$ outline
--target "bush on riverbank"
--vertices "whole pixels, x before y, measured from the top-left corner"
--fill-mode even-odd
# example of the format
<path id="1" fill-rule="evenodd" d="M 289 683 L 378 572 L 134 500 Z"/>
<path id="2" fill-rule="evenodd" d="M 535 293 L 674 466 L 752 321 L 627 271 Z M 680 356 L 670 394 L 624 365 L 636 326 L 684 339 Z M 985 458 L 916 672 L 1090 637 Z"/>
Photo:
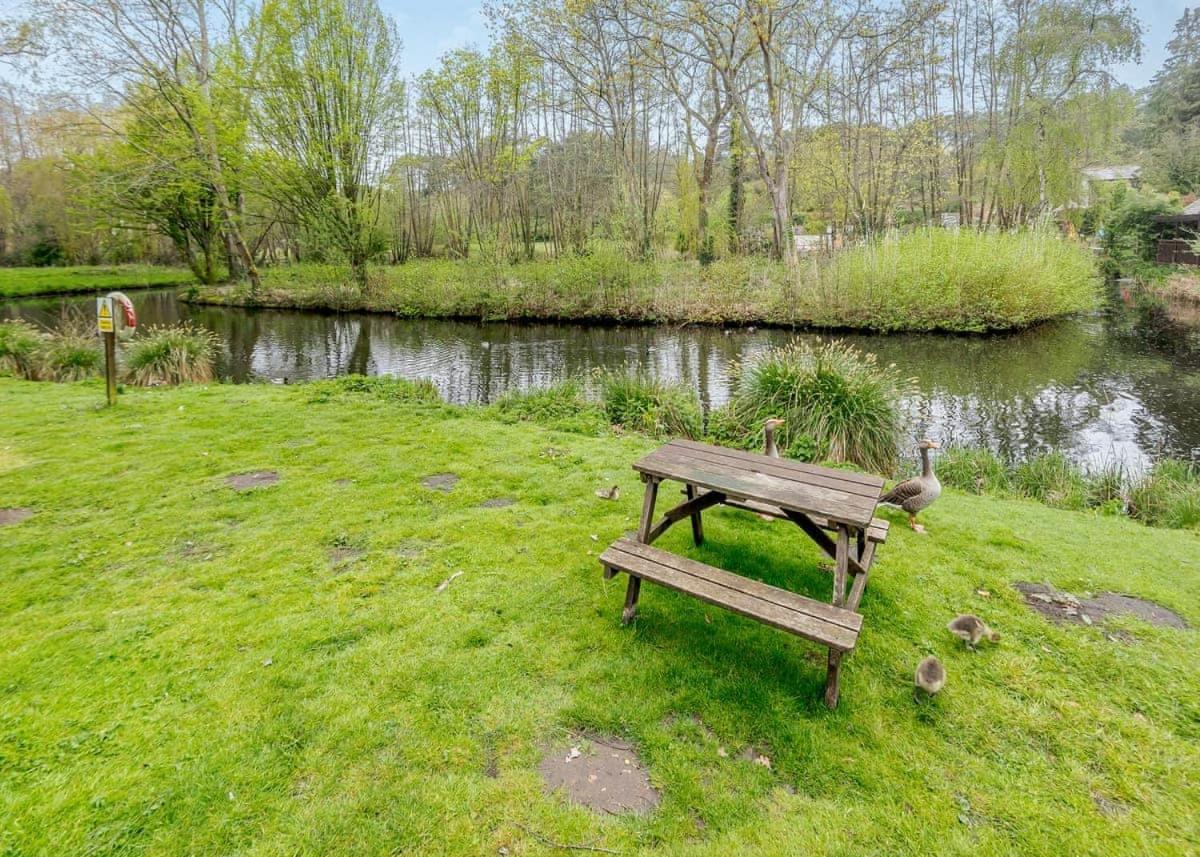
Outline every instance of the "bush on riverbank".
<path id="1" fill-rule="evenodd" d="M 138 334 L 125 348 L 125 358 L 127 374 L 131 382 L 139 386 L 154 386 L 166 384 L 201 383 L 213 380 L 215 363 L 220 347 L 220 338 L 210 330 L 186 322 L 170 326 L 153 326 Z"/>
<path id="2" fill-rule="evenodd" d="M 1114 514 L 1123 514 L 1148 525 L 1176 529 L 1200 528 L 1200 469 L 1195 464 L 1169 459 L 1158 462 L 1146 473 L 1131 478 L 1121 467 L 1110 466 L 1087 470 L 1054 452 L 1037 455 L 1015 465 L 1007 465 L 993 452 L 981 448 L 950 447 L 940 455 L 935 468 L 940 480 L 947 486 L 972 493 L 1032 499 L 1053 507 L 1074 510 L 1092 509 Z"/>
<path id="3" fill-rule="evenodd" d="M 97 375 L 104 365 L 99 340 L 88 322 L 81 317 L 64 319 L 62 324 L 53 331 L 43 332 L 25 321 L 7 321 L 0 324 L 0 373 L 14 375 L 28 380 L 70 382 Z"/>
<path id="4" fill-rule="evenodd" d="M 605 371 L 595 373 L 599 399 L 610 424 L 656 437 L 674 437 L 697 438 L 703 434 L 701 406 L 695 391 L 682 384 L 657 381 L 634 374 Z"/>
<path id="5" fill-rule="evenodd" d="M 890 473 L 894 469 L 902 423 L 899 402 L 911 391 L 912 381 L 902 378 L 894 366 L 880 366 L 874 357 L 841 342 L 825 342 L 815 346 L 798 341 L 782 347 L 773 348 L 731 369 L 733 390 L 730 402 L 714 416 L 712 430 L 715 437 L 745 448 L 762 448 L 763 422 L 772 417 L 785 419 L 776 440 L 791 458 L 853 463 L 873 472 Z"/>
<path id="6" fill-rule="evenodd" d="M 193 299 L 199 302 L 386 312 L 412 317 L 755 324 L 858 328 L 880 330 L 939 330 L 964 332 L 1014 328 L 1094 307 L 1099 299 L 1097 264 L 1085 248 L 1046 231 L 1006 233 L 926 229 L 843 250 L 830 257 L 816 256 L 788 265 L 757 257 L 732 257 L 704 265 L 681 260 L 633 261 L 603 248 L 587 256 L 507 264 L 482 261 L 418 260 L 372 271 L 371 287 L 363 293 L 351 284 L 346 270 L 335 266 L 285 266 L 265 270 L 263 292 L 255 298 L 243 287 L 200 289 Z"/>

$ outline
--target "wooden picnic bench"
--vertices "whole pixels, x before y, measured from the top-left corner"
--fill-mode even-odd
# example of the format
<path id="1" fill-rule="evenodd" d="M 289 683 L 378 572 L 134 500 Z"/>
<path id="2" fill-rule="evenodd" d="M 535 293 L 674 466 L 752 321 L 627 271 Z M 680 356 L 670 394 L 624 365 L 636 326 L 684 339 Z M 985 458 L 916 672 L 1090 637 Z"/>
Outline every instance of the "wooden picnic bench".
<path id="1" fill-rule="evenodd" d="M 888 522 L 872 517 L 884 485 L 881 478 L 678 439 L 658 449 L 633 464 L 646 486 L 637 538 L 619 538 L 599 557 L 608 579 L 623 571 L 629 576 L 622 622 L 634 619 L 642 580 L 649 580 L 828 647 L 825 701 L 829 708 L 837 707 L 841 659 L 856 646 L 863 621 L 858 609 L 878 545 L 887 540 Z M 661 550 L 651 544 L 675 523 L 689 518 L 695 545 L 703 542 L 702 511 L 719 504 L 793 522 L 835 561 L 831 602 L 826 603 Z M 665 479 L 683 483 L 685 498 L 655 523 L 654 515 L 659 486 Z"/>

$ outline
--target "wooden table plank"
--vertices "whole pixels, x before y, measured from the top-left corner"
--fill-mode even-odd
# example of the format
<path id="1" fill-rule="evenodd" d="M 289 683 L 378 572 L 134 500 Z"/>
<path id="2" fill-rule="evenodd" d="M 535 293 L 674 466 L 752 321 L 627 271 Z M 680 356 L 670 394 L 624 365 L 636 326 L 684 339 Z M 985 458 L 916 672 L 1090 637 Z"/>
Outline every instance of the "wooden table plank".
<path id="1" fill-rule="evenodd" d="M 753 464 L 772 463 L 786 468 L 797 473 L 833 478 L 848 483 L 876 490 L 881 489 L 885 481 L 882 477 L 845 470 L 824 467 L 786 458 L 772 458 L 763 454 L 725 447 L 684 439 L 677 439 L 666 444 L 664 448 L 680 448 L 720 454 L 728 458 Z"/>
<path id="2" fill-rule="evenodd" d="M 727 575 L 730 581 L 726 584 L 759 598 L 787 607 L 793 606 L 798 598 L 804 602 L 804 612 L 856 632 L 860 630 L 863 622 L 861 615 L 731 572 L 719 570 L 722 575 Z M 704 573 L 713 568 L 691 559 L 627 539 L 621 539 L 610 546 L 628 554 L 638 555 L 675 568 L 686 573 Z"/>
<path id="3" fill-rule="evenodd" d="M 685 593 L 704 601 L 844 651 L 852 649 L 857 641 L 858 631 L 828 621 L 805 612 L 762 599 L 730 586 L 722 584 L 707 574 L 693 574 L 673 566 L 667 566 L 623 550 L 614 545 L 601 555 L 600 562 L 610 562 L 631 574 Z M 704 565 L 705 570 L 720 571 Z"/>
<path id="4" fill-rule="evenodd" d="M 861 528 L 869 526 L 880 492 L 867 496 L 808 482 L 803 473 L 788 476 L 774 475 L 778 472 L 762 472 L 773 468 L 764 467 L 759 470 L 728 467 L 710 460 L 701 459 L 685 448 L 668 445 L 644 457 L 634 464 L 635 470 L 662 479 L 673 479 L 723 493 L 737 499 L 756 500 L 795 511 L 818 514 L 833 521 Z"/>

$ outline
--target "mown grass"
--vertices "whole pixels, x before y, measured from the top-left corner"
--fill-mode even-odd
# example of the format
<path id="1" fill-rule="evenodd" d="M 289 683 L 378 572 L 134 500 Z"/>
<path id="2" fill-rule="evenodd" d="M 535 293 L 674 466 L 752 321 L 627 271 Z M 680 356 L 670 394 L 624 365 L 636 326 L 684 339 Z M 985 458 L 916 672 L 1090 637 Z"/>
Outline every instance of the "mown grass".
<path id="1" fill-rule="evenodd" d="M 179 285 L 188 283 L 193 277 L 187 269 L 146 265 L 118 265 L 114 266 L 96 266 L 0 268 L 0 298 L 24 297 L 28 296 L 81 293 L 113 289 Z"/>
<path id="2" fill-rule="evenodd" d="M 722 855 L 740 853 L 1033 855 L 1187 853 L 1200 837 L 1200 691 L 1194 679 L 1199 635 L 1116 620 L 1129 641 L 1109 640 L 1101 627 L 1054 626 L 1023 606 L 1011 583 L 1043 579 L 1066 591 L 1117 590 L 1155 599 L 1200 624 L 1200 547 L 1193 533 L 1148 530 L 1131 522 L 950 491 L 924 515 L 928 536 L 893 527 L 862 603 L 866 629 L 843 670 L 842 705 L 833 713 L 822 707 L 823 649 L 653 586 L 645 590 L 636 626 L 618 626 L 624 581 L 603 582 L 595 554 L 636 522 L 642 487 L 628 464 L 655 444 L 642 436 L 590 437 L 492 420 L 485 411 L 331 388 L 223 386 L 131 390 L 107 410 L 99 382 L 61 386 L 0 379 L 0 505 L 32 508 L 33 518 L 3 530 L 0 570 L 0 849 L 6 853 L 175 854 L 555 854 L 545 840 L 637 853 Z M 648 817 L 601 817 L 542 791 L 537 762 L 576 728 L 615 734 L 633 741 L 663 801 Z M 706 512 L 706 547 L 693 550 L 685 525 L 665 535 L 663 546 L 821 598 L 829 591 L 823 560 L 796 529 L 733 511 Z M 1005 636 L 1000 644 L 970 654 L 946 634 L 945 622 L 958 611 L 977 612 Z M 913 702 L 911 670 L 929 652 L 946 662 L 948 688 L 927 704 Z M 241 494 L 225 486 L 226 475 L 264 469 L 278 471 L 279 484 Z M 423 477 L 446 471 L 462 478 L 449 494 L 422 488 Z M 621 485 L 618 502 L 596 499 L 594 488 Z M 740 757 L 745 747 L 771 758 L 770 769 Z M 508 508 L 481 508 L 484 499 L 515 498 Z"/>
<path id="3" fill-rule="evenodd" d="M 199 290 L 193 299 L 203 302 L 386 312 L 415 317 L 758 324 L 898 330 L 978 331 L 1015 328 L 1094 307 L 1098 299 L 1098 268 L 1086 249 L 1051 234 L 923 230 L 788 266 L 760 258 L 728 258 L 706 265 L 680 260 L 633 262 L 602 247 L 590 256 L 510 265 L 483 261 L 416 260 L 401 266 L 373 268 L 370 288 L 364 293 L 350 283 L 348 272 L 342 267 L 311 265 L 266 269 L 263 292 L 253 298 L 242 286 Z"/>

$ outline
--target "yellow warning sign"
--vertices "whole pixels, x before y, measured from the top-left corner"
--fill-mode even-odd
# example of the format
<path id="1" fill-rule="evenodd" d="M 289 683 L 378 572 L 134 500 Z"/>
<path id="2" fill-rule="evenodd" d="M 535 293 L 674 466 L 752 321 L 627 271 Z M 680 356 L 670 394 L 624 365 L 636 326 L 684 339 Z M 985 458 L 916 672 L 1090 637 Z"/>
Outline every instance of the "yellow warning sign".
<path id="1" fill-rule="evenodd" d="M 113 303 L 111 298 L 105 297 L 97 298 L 97 321 L 99 333 L 112 333 L 115 331 L 113 313 Z"/>

